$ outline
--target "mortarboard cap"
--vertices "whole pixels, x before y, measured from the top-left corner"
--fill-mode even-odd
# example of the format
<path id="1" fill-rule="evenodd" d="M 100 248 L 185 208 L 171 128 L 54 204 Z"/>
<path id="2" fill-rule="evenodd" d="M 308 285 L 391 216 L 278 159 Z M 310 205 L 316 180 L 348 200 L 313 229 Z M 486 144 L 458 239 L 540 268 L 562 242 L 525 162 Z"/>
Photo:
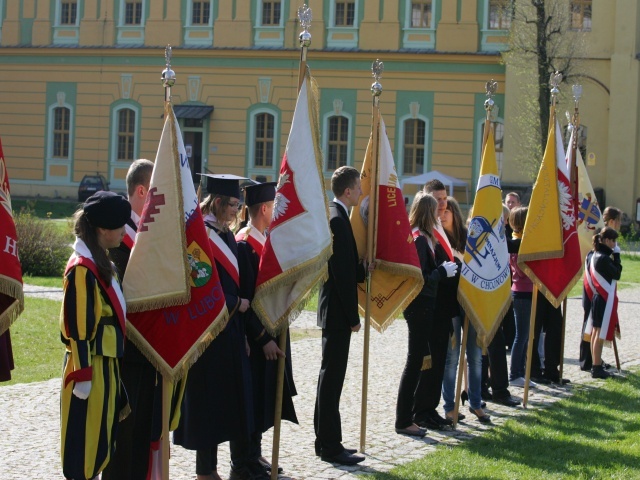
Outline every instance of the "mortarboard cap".
<path id="1" fill-rule="evenodd" d="M 274 200 L 276 192 L 276 182 L 267 182 L 258 184 L 249 185 L 244 188 L 245 200 L 245 204 L 249 207 L 257 204 Z"/>
<path id="2" fill-rule="evenodd" d="M 112 230 L 117 229 L 123 226 L 131 216 L 131 204 L 122 196 L 110 191 L 98 191 L 87 199 L 83 205 L 83 210 L 90 224 L 94 227 Z"/>
<path id="3" fill-rule="evenodd" d="M 243 177 L 231 174 L 199 174 L 206 177 L 207 177 L 206 191 L 210 194 L 224 195 L 229 197 L 240 198 L 240 180 L 246 180 L 246 177 Z"/>

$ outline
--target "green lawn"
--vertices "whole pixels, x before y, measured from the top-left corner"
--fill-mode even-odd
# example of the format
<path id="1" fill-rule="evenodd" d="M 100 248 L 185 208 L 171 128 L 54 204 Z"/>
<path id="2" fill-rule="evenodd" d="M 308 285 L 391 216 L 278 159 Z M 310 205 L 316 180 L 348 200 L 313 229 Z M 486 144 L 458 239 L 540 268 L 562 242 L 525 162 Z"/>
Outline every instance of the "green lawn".
<path id="1" fill-rule="evenodd" d="M 640 376 L 636 370 L 625 379 L 611 380 L 574 388 L 574 394 L 569 398 L 558 402 L 547 408 L 531 409 L 527 414 L 494 427 L 482 435 L 455 446 L 438 446 L 434 453 L 383 474 L 366 477 L 378 480 L 423 479 L 505 479 L 640 479 Z"/>
<path id="2" fill-rule="evenodd" d="M 16 212 L 23 210 L 28 209 L 32 212 L 34 216 L 41 218 L 62 219 L 67 219 L 71 217 L 81 204 L 77 201 L 57 199 L 27 199 L 14 197 L 12 200 L 12 209 Z"/>
<path id="3" fill-rule="evenodd" d="M 12 381 L 0 384 L 0 386 L 41 381 L 61 376 L 62 363 L 64 351 L 64 346 L 60 340 L 59 317 L 61 302 L 58 301 L 25 297 L 25 310 L 14 323 L 10 329 L 15 368 L 12 372 Z"/>

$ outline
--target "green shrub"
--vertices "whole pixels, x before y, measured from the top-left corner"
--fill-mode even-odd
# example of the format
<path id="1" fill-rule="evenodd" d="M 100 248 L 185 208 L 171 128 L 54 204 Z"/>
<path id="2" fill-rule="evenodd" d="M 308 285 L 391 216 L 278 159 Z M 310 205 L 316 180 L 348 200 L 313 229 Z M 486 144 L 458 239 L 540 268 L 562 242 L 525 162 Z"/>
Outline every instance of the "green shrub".
<path id="1" fill-rule="evenodd" d="M 32 215 L 30 210 L 26 209 L 14 215 L 18 239 L 18 248 L 23 275 L 42 276 L 62 276 L 71 251 L 71 236 L 56 226 L 52 220 L 45 220 Z"/>

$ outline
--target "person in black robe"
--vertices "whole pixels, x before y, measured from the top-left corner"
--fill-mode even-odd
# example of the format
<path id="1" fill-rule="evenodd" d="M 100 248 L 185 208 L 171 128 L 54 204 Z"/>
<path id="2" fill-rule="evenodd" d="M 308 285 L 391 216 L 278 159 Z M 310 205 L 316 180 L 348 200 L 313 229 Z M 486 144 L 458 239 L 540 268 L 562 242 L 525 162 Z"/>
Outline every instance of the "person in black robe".
<path id="1" fill-rule="evenodd" d="M 249 463 L 258 464 L 270 472 L 272 465 L 262 456 L 261 447 L 262 433 L 274 426 L 278 357 L 285 357 L 285 371 L 282 402 L 282 419 L 298 424 L 292 397 L 297 394 L 293 381 L 290 340 L 288 331 L 286 354 L 280 350 L 276 339 L 269 334 L 254 311 L 250 307 L 242 316 L 250 349 L 250 359 L 252 378 L 255 430 L 246 449 Z M 249 213 L 249 224 L 235 235 L 238 246 L 238 258 L 240 277 L 240 296 L 253 300 L 258 274 L 258 269 L 261 255 L 266 239 L 265 233 L 272 219 L 274 201 L 276 190 L 274 181 L 245 187 L 245 204 Z"/>
<path id="2" fill-rule="evenodd" d="M 198 480 L 220 480 L 217 470 L 217 448 L 220 443 L 230 441 L 232 466 L 245 452 L 237 453 L 236 442 L 246 445 L 254 427 L 252 399 L 251 373 L 244 329 L 240 315 L 246 312 L 250 305 L 249 300 L 240 296 L 239 277 L 237 265 L 237 243 L 228 226 L 234 221 L 238 211 L 240 194 L 239 177 L 231 175 L 207 176 L 207 191 L 209 195 L 201 205 L 208 234 L 212 244 L 216 266 L 224 294 L 229 316 L 228 322 L 224 329 L 210 344 L 189 371 L 182 407 L 181 421 L 174 433 L 174 443 L 196 452 L 196 472 Z M 244 477 L 232 467 L 230 478 L 268 478 L 264 472 L 254 472 Z"/>

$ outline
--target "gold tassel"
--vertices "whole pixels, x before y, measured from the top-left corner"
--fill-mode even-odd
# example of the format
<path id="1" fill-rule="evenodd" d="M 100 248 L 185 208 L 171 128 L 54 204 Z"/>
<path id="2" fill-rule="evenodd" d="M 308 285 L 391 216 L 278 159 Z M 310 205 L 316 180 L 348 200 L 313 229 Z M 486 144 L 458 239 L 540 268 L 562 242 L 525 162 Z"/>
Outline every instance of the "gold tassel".
<path id="1" fill-rule="evenodd" d="M 432 368 L 432 360 L 431 355 L 426 355 L 428 356 L 423 357 L 423 361 L 421 369 L 421 371 L 424 371 Z"/>

